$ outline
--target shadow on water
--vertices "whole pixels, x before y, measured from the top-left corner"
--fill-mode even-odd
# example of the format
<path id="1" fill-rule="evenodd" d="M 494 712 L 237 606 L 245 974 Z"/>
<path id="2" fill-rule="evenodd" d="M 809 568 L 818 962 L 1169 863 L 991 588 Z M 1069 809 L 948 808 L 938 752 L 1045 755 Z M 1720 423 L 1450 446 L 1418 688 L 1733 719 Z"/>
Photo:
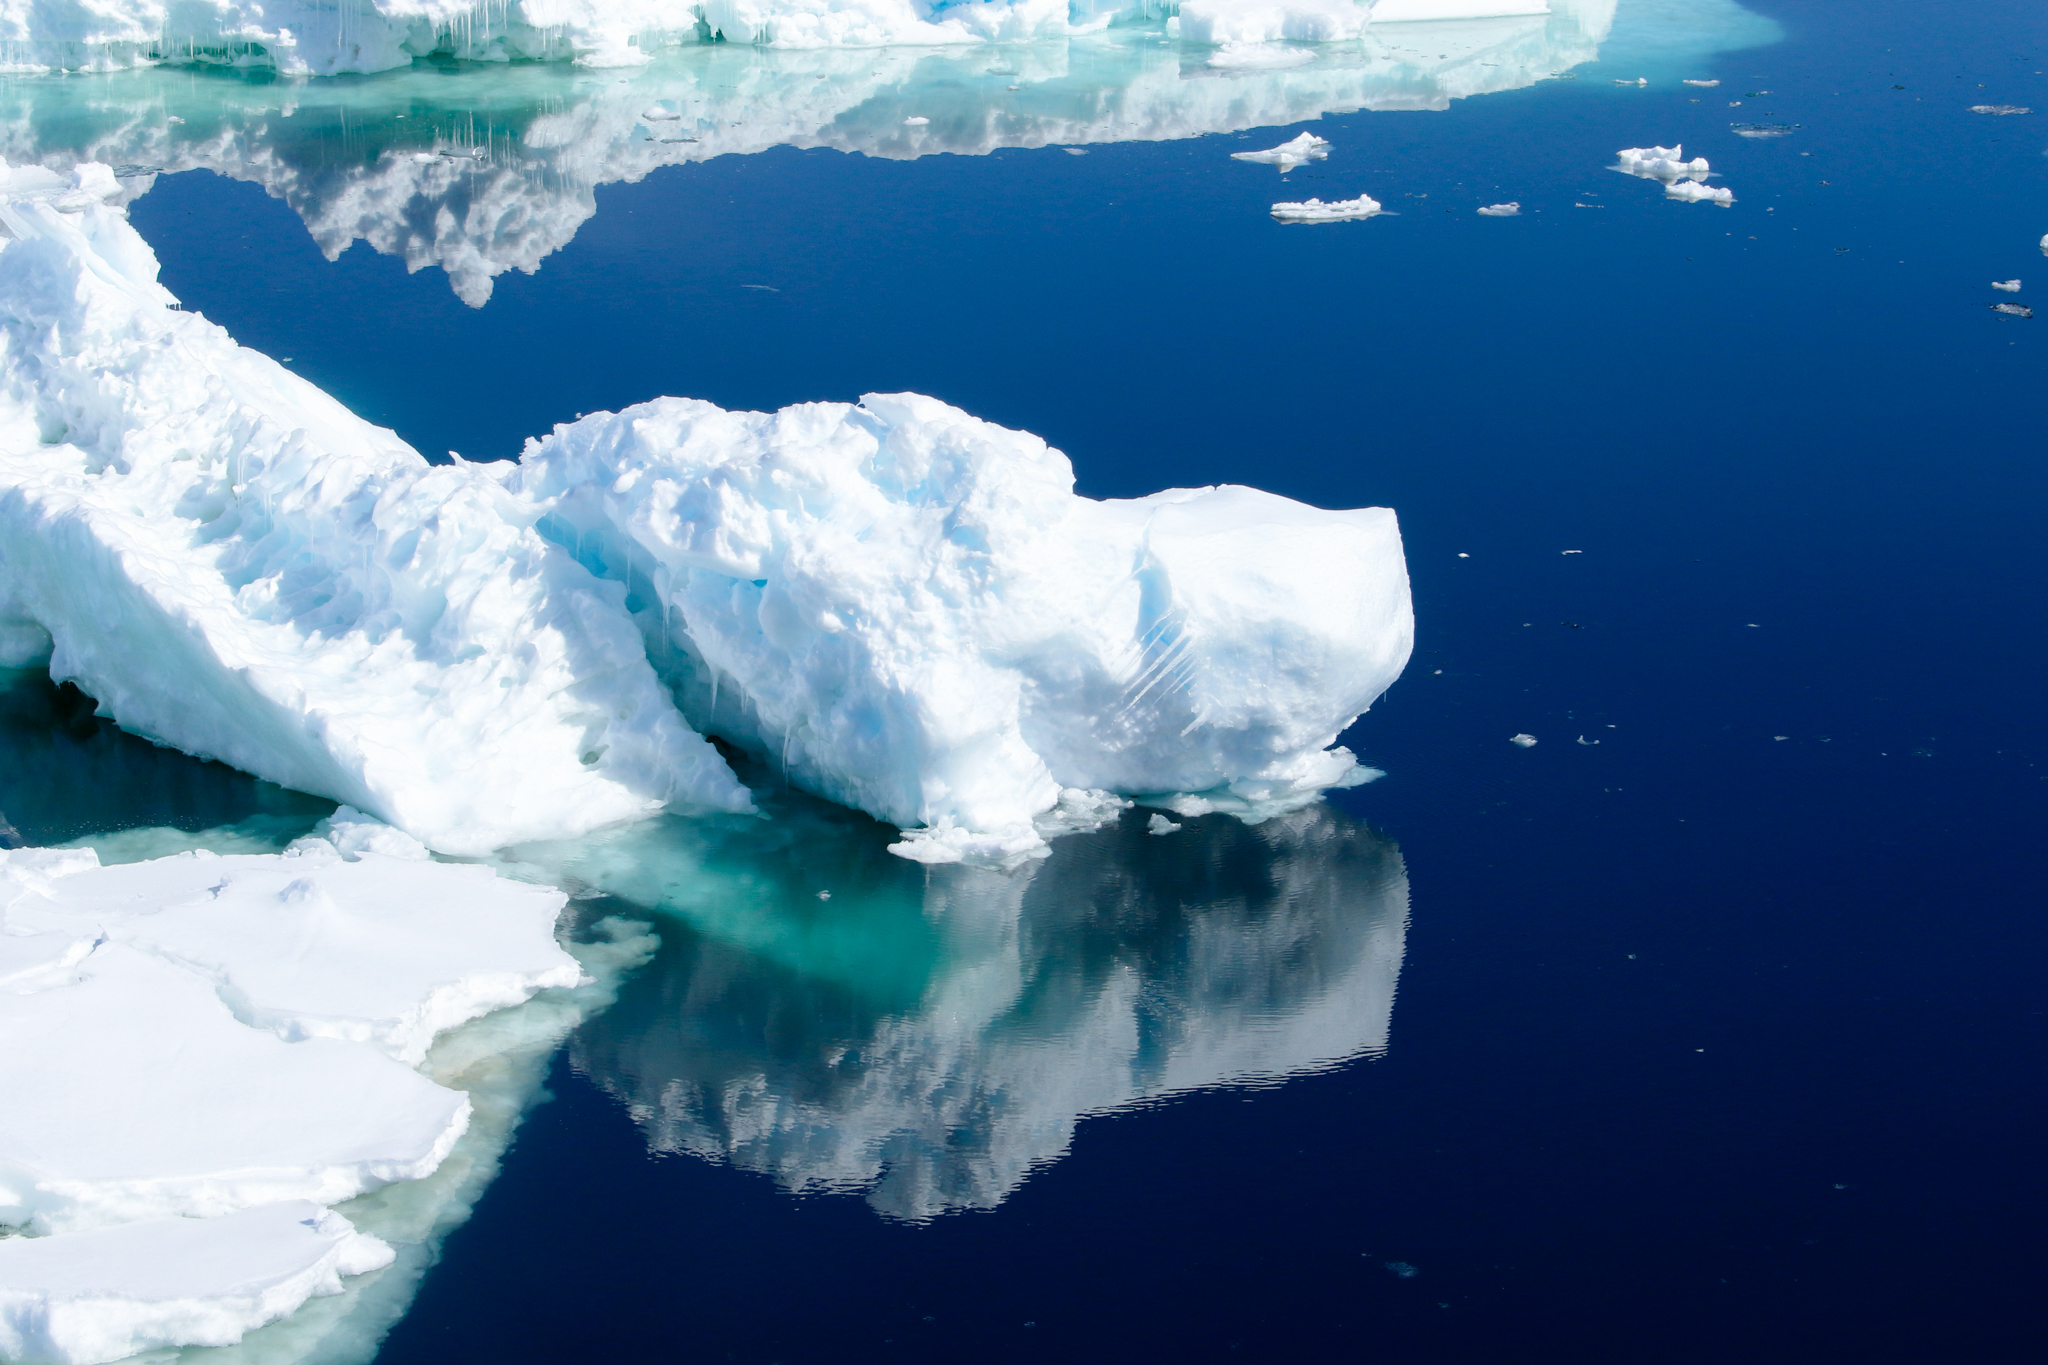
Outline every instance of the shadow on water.
<path id="1" fill-rule="evenodd" d="M 664 946 L 613 1007 L 571 1038 L 570 1061 L 626 1106 L 655 1153 L 686 1153 L 768 1175 L 792 1193 L 859 1192 L 885 1217 L 908 1220 L 999 1204 L 1037 1168 L 1065 1154 L 1080 1118 L 1206 1087 L 1268 1082 L 1385 1049 L 1408 917 L 1408 876 L 1397 848 L 1351 818 L 1323 804 L 1256 826 L 1213 815 L 1158 837 L 1140 810 L 1099 831 L 1056 840 L 1051 856 L 1009 872 L 907 863 L 886 853 L 892 830 L 803 796 L 771 794 L 772 819 L 665 820 L 578 843 L 520 850 L 534 871 L 653 912 Z"/>
<path id="2" fill-rule="evenodd" d="M 206 845 L 220 852 L 271 851 L 303 833 L 334 809 L 333 803 L 261 781 L 218 762 L 201 761 L 120 730 L 112 721 L 96 715 L 96 702 L 69 684 L 58 686 L 38 671 L 0 671 L 0 846 L 51 845 L 123 832 L 140 835 L 162 830 L 163 853 L 194 846 L 174 833 L 212 831 L 219 837 Z"/>

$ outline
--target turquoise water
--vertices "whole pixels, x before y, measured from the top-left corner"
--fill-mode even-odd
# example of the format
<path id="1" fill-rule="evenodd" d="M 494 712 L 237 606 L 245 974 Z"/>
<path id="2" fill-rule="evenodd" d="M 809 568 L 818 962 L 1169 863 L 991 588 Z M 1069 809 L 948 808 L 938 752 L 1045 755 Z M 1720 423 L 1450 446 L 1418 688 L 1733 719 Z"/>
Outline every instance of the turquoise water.
<path id="1" fill-rule="evenodd" d="M 633 73 L 441 68 L 301 84 L 180 71 L 0 83 L 8 161 L 102 157 L 126 168 L 134 215 L 179 297 L 429 451 L 502 458 L 559 419 L 674 392 L 750 407 L 911 387 L 1054 440 L 1094 496 L 1239 480 L 1327 506 L 1395 506 L 1415 579 L 1419 647 L 1405 677 L 1344 740 L 1387 777 L 1266 826 L 1209 817 L 1154 837 L 1143 810 L 1011 873 L 912 866 L 885 853 L 892 831 L 747 768 L 769 820 L 666 820 L 571 845 L 507 850 L 505 867 L 570 887 L 580 937 L 609 915 L 653 927 L 655 954 L 561 1049 L 494 1182 L 417 1245 L 423 1279 L 250 1343 L 245 1359 L 1308 1359 L 2004 1359 L 2038 1334 L 2041 867 L 2044 470 L 2029 414 L 2044 356 L 2036 320 L 1992 313 L 1991 280 L 2048 278 L 2047 114 L 1980 116 L 1973 103 L 2048 107 L 2048 34 L 2031 6 L 1620 3 L 1603 39 L 1582 12 L 1388 36 L 1287 70 L 1223 75 L 1149 30 L 1014 51 L 802 54 L 708 47 Z M 330 807 L 123 735 L 45 680 L 14 677 L 0 693 L 0 810 L 23 841 L 91 840 L 108 856 L 283 844 Z M 1678 143 L 1710 159 L 1734 206 L 1687 205 L 1607 168 L 1617 147 Z M 1396 212 L 1361 224 L 1280 227 L 1272 201 L 1369 192 Z M 1228 159 L 1309 130 L 1333 153 L 1287 176 Z"/>

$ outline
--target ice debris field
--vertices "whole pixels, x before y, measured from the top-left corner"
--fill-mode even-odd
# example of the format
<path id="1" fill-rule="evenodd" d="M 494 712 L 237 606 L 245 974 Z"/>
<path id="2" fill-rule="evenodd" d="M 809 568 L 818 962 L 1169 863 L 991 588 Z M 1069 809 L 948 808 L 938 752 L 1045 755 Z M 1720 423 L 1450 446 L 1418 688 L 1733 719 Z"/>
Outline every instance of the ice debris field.
<path id="1" fill-rule="evenodd" d="M 747 414 L 673 397 L 559 426 L 513 461 L 438 466 L 174 301 L 155 281 L 156 259 L 120 211 L 97 202 L 112 174 L 88 163 L 69 180 L 23 171 L 0 208 L 0 365 L 0 667 L 45 663 L 131 732 L 366 811 L 444 853 L 468 856 L 677 809 L 749 811 L 752 800 L 705 734 L 754 750 L 803 787 L 904 828 L 897 852 L 928 861 L 1012 859 L 1136 796 L 1176 808 L 1271 814 L 1368 775 L 1334 740 L 1402 671 L 1413 640 L 1408 583 L 1396 518 L 1386 508 L 1327 512 L 1241 486 L 1171 491 L 1123 502 L 1076 497 L 1068 459 L 1039 440 L 914 394 Z"/>
<path id="2" fill-rule="evenodd" d="M 172 1345 L 224 1345 L 393 1260 L 392 1246 L 359 1230 L 332 1206 L 396 1182 L 422 1181 L 441 1166 L 472 1121 L 471 1100 L 420 1072 L 435 1039 L 475 1018 L 584 981 L 583 969 L 555 940 L 562 892 L 501 878 L 485 867 L 434 862 L 415 840 L 346 809 L 281 855 L 218 856 L 202 852 L 104 868 L 90 849 L 0 850 L 0 1198 L 0 1250 L 0 1357 L 88 1365 Z"/>

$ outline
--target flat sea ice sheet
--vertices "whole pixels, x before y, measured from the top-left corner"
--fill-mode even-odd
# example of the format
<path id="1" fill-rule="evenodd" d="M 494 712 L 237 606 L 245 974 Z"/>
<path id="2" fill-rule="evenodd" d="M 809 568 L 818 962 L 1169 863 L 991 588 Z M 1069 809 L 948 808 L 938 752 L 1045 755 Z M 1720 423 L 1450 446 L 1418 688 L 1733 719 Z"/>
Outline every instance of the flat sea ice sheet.
<path id="1" fill-rule="evenodd" d="M 1322 511 L 1247 488 L 1178 489 L 1123 503 L 1075 497 L 1069 461 L 1042 441 L 913 394 L 743 414 L 680 398 L 589 417 L 530 444 L 521 462 L 439 468 L 213 325 L 169 306 L 149 250 L 122 216 L 79 190 L 113 180 L 103 165 L 0 204 L 0 555 L 0 622 L 47 649 L 52 676 L 75 681 L 124 727 L 368 812 L 445 852 L 464 854 L 586 831 L 682 804 L 747 811 L 750 798 L 699 730 L 756 748 L 808 788 L 921 833 L 899 847 L 910 857 L 1010 856 L 1043 847 L 1037 816 L 1107 808 L 1098 792 L 1195 799 L 1250 815 L 1279 809 L 1362 775 L 1334 738 L 1397 677 L 1413 641 L 1408 586 L 1395 516 L 1387 510 Z M 1355 217 L 1366 201 L 1315 208 Z"/>
<path id="2" fill-rule="evenodd" d="M 471 1123 L 471 1101 L 415 1069 L 436 1035 L 549 988 L 581 985 L 584 973 L 553 936 L 562 893 L 419 857 L 419 846 L 374 852 L 366 824 L 342 818 L 329 829 L 358 851 L 351 860 L 324 838 L 302 839 L 281 855 L 186 855 L 102 868 L 92 850 L 0 850 L 0 1224 L 30 1235 L 0 1237 L 0 1357 L 97 1362 L 160 1346 L 223 1343 L 390 1259 L 390 1249 L 326 1210 L 337 1202 L 435 1174 Z"/>

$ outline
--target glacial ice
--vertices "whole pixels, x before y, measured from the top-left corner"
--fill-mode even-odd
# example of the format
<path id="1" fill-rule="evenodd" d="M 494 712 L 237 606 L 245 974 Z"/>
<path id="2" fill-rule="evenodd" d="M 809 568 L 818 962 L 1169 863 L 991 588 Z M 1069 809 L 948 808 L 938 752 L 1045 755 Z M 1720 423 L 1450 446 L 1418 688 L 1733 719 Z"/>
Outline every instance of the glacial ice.
<path id="1" fill-rule="evenodd" d="M 1243 487 L 1176 490 L 1122 503 L 1076 498 L 1069 461 L 1040 441 L 911 394 L 744 414 L 673 398 L 559 427 L 515 463 L 431 468 L 406 446 L 201 318 L 171 309 L 148 248 L 117 210 L 18 198 L 0 208 L 11 235 L 0 250 L 0 604 L 52 637 L 51 676 L 76 682 L 125 728 L 368 812 L 444 852 L 470 855 L 537 838 L 568 837 L 673 805 L 749 810 L 749 795 L 699 732 L 716 733 L 775 759 L 796 782 L 906 828 L 906 856 L 1006 860 L 1043 847 L 1034 819 L 1060 808 L 1063 791 L 1203 795 L 1255 818 L 1363 776 L 1334 738 L 1399 675 L 1413 639 L 1406 574 L 1391 511 L 1322 511 Z"/>
<path id="2" fill-rule="evenodd" d="M 326 1209 L 383 1187 L 432 1177 L 471 1125 L 471 1100 L 416 1070 L 437 1037 L 548 989 L 581 986 L 584 969 L 554 941 L 562 893 L 497 877 L 488 868 L 432 863 L 401 835 L 340 812 L 327 831 L 359 851 L 349 858 L 324 838 L 306 837 L 281 854 L 222 856 L 203 852 L 104 867 L 91 849 L 0 851 L 0 1143 L 0 1223 L 30 1235 L 0 1238 L 0 1356 L 97 1363 L 154 1347 L 226 1343 L 393 1257 L 389 1246 Z"/>
<path id="3" fill-rule="evenodd" d="M 1317 197 L 1303 202 L 1274 203 L 1270 211 L 1273 217 L 1283 222 L 1333 222 L 1368 218 L 1384 211 L 1382 205 L 1368 195 L 1361 195 L 1355 199 L 1325 203 Z"/>
<path id="4" fill-rule="evenodd" d="M 1482 206 L 1476 210 L 1478 215 L 1495 217 L 1518 216 L 1520 212 L 1519 202 L 1511 202 Z"/>
<path id="5" fill-rule="evenodd" d="M 0 201 L 0 298 L 0 620 L 33 621 L 53 638 L 52 676 L 75 681 L 124 727 L 291 787 L 346 802 L 459 855 L 642 816 L 678 800 L 742 810 L 749 800 L 715 751 L 679 719 L 611 589 L 549 546 L 482 467 L 433 468 L 400 441 L 174 302 L 156 282 L 155 256 L 118 211 L 93 204 L 62 212 L 63 193 Z"/>
<path id="6" fill-rule="evenodd" d="M 595 213 L 595 186 L 639 179 L 655 168 L 785 145 L 832 148 L 891 158 L 1115 141 L 1154 140 L 1301 123 L 1329 112 L 1360 109 L 1443 110 L 1455 100 L 1524 86 L 1595 57 L 1614 20 L 1613 0 L 1554 0 L 1549 16 L 1382 25 L 1355 44 L 1289 48 L 1316 60 L 1284 69 L 1235 68 L 1227 80 L 1186 80 L 1174 62 L 1159 62 L 1156 26 L 1119 26 L 1089 37 L 1007 45 L 1001 57 L 1009 86 L 990 84 L 987 52 L 969 48 L 806 50 L 725 43 L 684 45 L 635 70 L 594 80 L 568 64 L 527 64 L 454 80 L 430 67 L 390 72 L 373 83 L 193 81 L 177 71 L 135 72 L 82 105 L 63 82 L 15 81 L 0 88 L 0 152 L 66 177 L 78 163 L 100 161 L 119 168 L 122 198 L 148 191 L 158 174 L 200 168 L 259 184 L 291 205 L 330 258 L 358 239 L 417 268 L 441 266 L 464 301 L 481 306 L 505 270 L 534 271 Z M 490 140 L 472 136 L 466 86 L 490 81 Z M 338 137 L 373 153 L 339 160 L 316 151 Z M 915 133 L 902 122 L 909 115 L 933 120 Z M 1199 63 L 1207 49 L 1189 46 L 1182 60 Z"/>
<path id="7" fill-rule="evenodd" d="M 1311 161 L 1327 159 L 1331 145 L 1328 141 L 1309 133 L 1305 132 L 1278 146 L 1266 150 L 1232 153 L 1232 159 L 1277 166 L 1283 174 Z"/>

